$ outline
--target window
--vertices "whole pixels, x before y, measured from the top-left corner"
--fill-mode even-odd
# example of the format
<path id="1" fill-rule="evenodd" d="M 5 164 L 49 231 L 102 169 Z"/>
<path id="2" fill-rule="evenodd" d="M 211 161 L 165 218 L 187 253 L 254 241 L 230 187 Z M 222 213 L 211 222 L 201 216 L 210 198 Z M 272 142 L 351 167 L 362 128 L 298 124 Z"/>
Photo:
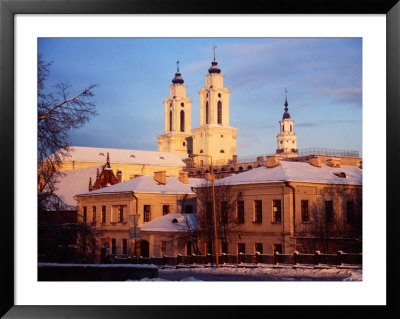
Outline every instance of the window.
<path id="1" fill-rule="evenodd" d="M 217 105 L 218 111 L 218 124 L 222 124 L 222 102 L 220 101 L 219 100 Z"/>
<path id="2" fill-rule="evenodd" d="M 273 222 L 276 223 L 281 223 L 281 200 L 273 200 Z"/>
<path id="3" fill-rule="evenodd" d="M 220 204 L 220 210 L 221 214 L 220 216 L 220 220 L 223 224 L 227 224 L 228 222 L 228 206 L 226 201 L 222 201 Z"/>
<path id="4" fill-rule="evenodd" d="M 192 254 L 192 242 L 190 241 L 189 240 L 186 244 L 186 252 L 187 256 L 193 255 Z"/>
<path id="5" fill-rule="evenodd" d="M 331 201 L 325 201 L 325 219 L 326 223 L 330 223 L 333 222 L 333 202 Z"/>
<path id="6" fill-rule="evenodd" d="M 181 107 L 184 107 L 184 103 L 181 103 Z"/>
<path id="7" fill-rule="evenodd" d="M 208 100 L 206 103 L 206 107 L 205 114 L 206 112 L 205 117 L 205 121 L 207 125 L 209 122 L 209 109 Z"/>
<path id="8" fill-rule="evenodd" d="M 170 212 L 170 206 L 168 205 L 163 205 L 163 216 L 169 214 Z"/>
<path id="9" fill-rule="evenodd" d="M 244 223 L 244 201 L 237 201 L 237 223 Z"/>
<path id="10" fill-rule="evenodd" d="M 123 214 L 123 207 L 121 204 L 118 209 L 118 222 L 123 222 L 124 219 Z"/>
<path id="11" fill-rule="evenodd" d="M 220 98 L 221 97 L 221 93 L 218 93 L 218 97 Z"/>
<path id="12" fill-rule="evenodd" d="M 116 247 L 117 249 L 116 244 L 116 239 L 114 238 L 113 237 L 111 242 L 112 244 L 112 254 L 115 255 L 117 250 Z"/>
<path id="13" fill-rule="evenodd" d="M 104 223 L 106 222 L 106 206 L 102 206 L 101 217 L 101 222 Z"/>
<path id="14" fill-rule="evenodd" d="M 301 218 L 302 222 L 308 222 L 310 221 L 309 210 L 308 200 L 302 200 L 301 203 Z"/>
<path id="15" fill-rule="evenodd" d="M 184 132 L 185 128 L 185 115 L 183 110 L 181 110 L 180 115 L 180 131 L 183 132 Z"/>
<path id="16" fill-rule="evenodd" d="M 169 114 L 169 131 L 170 131 L 174 130 L 172 128 L 172 111 L 170 111 Z"/>
<path id="17" fill-rule="evenodd" d="M 228 242 L 222 242 L 222 253 L 228 254 Z"/>
<path id="18" fill-rule="evenodd" d="M 166 241 L 162 241 L 160 242 L 160 246 L 161 254 L 162 256 L 166 254 Z"/>
<path id="19" fill-rule="evenodd" d="M 241 253 L 245 254 L 245 244 L 243 243 L 238 243 L 238 254 Z"/>
<path id="20" fill-rule="evenodd" d="M 144 205 L 144 210 L 143 208 L 144 214 L 144 222 L 150 222 L 151 220 L 151 211 L 150 207 L 152 206 L 149 205 Z"/>
<path id="21" fill-rule="evenodd" d="M 224 153 L 224 150 L 222 149 L 221 148 L 220 153 Z"/>
<path id="22" fill-rule="evenodd" d="M 355 215 L 354 202 L 352 201 L 347 201 L 346 204 L 346 220 L 347 224 L 354 224 L 355 220 Z"/>
<path id="23" fill-rule="evenodd" d="M 184 145 L 182 146 L 186 146 L 186 142 L 181 143 Z"/>
<path id="24" fill-rule="evenodd" d="M 262 201 L 260 200 L 255 200 L 254 203 L 254 218 L 253 222 L 256 223 L 262 223 Z"/>
<path id="25" fill-rule="evenodd" d="M 290 125 L 290 132 L 292 132 L 292 125 Z"/>
<path id="26" fill-rule="evenodd" d="M 263 244 L 261 243 L 255 243 L 255 253 L 257 253 L 257 252 L 261 254 L 263 254 Z"/>
<path id="27" fill-rule="evenodd" d="M 122 239 L 122 254 L 126 255 L 127 253 L 127 239 Z"/>
<path id="28" fill-rule="evenodd" d="M 208 254 L 212 254 L 212 242 L 210 241 L 208 241 L 206 245 L 206 253 Z"/>
<path id="29" fill-rule="evenodd" d="M 93 206 L 92 209 L 92 223 L 96 223 L 96 206 Z"/>
<path id="30" fill-rule="evenodd" d="M 193 214 L 193 206 L 191 205 L 186 205 L 185 208 L 184 213 L 187 214 Z"/>
<path id="31" fill-rule="evenodd" d="M 274 253 L 277 252 L 280 254 L 282 254 L 282 245 L 280 244 L 274 244 L 273 247 L 273 251 Z"/>
<path id="32" fill-rule="evenodd" d="M 83 208 L 83 213 L 82 220 L 85 224 L 87 221 L 87 208 L 85 205 Z"/>
<path id="33" fill-rule="evenodd" d="M 207 223 L 211 223 L 213 219 L 212 218 L 213 213 L 212 202 L 207 202 L 206 205 L 206 221 Z"/>

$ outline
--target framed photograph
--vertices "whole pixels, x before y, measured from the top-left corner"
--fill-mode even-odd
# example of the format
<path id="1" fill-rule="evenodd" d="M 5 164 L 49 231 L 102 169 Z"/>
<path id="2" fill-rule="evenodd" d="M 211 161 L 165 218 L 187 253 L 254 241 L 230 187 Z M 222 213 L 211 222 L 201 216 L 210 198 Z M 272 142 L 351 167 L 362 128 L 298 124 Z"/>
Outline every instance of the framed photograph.
<path id="1" fill-rule="evenodd" d="M 391 318 L 400 314 L 396 301 L 396 279 L 399 273 L 395 266 L 395 244 L 394 229 L 398 224 L 395 202 L 398 152 L 399 89 L 400 5 L 397 1 L 346 1 L 344 5 L 333 0 L 317 3 L 291 0 L 281 3 L 230 5 L 214 2 L 193 4 L 181 1 L 64 1 L 0 1 L 1 36 L 0 135 L 2 154 L 0 158 L 5 188 L 2 193 L 3 211 L 2 217 L 4 246 L 1 261 L 1 303 L 0 314 L 6 318 L 131 317 L 189 316 L 199 318 L 206 316 L 244 316 L 252 305 L 270 314 L 307 317 L 311 310 L 348 318 L 372 313 L 383 318 Z M 270 79 L 278 77 L 280 72 L 304 72 L 302 77 L 291 79 L 298 97 L 303 89 L 302 79 L 313 77 L 319 82 L 335 75 L 317 58 L 322 39 L 330 41 L 325 50 L 332 49 L 328 58 L 340 60 L 349 77 L 341 80 L 348 89 L 313 89 L 316 104 L 321 92 L 337 100 L 347 98 L 358 107 L 356 115 L 362 117 L 358 123 L 352 122 L 354 132 L 337 132 L 326 138 L 346 140 L 362 150 L 361 159 L 363 200 L 362 278 L 357 282 L 216 282 L 142 281 L 132 282 L 38 281 L 37 186 L 37 141 L 38 55 L 42 52 L 62 52 L 71 68 L 74 58 L 79 59 L 82 52 L 86 52 L 86 64 L 93 64 L 99 78 L 104 79 L 109 72 L 121 72 L 121 83 L 108 83 L 99 98 L 110 99 L 130 75 L 120 71 L 119 60 L 106 65 L 100 57 L 103 49 L 111 56 L 119 50 L 131 50 L 123 41 L 135 38 L 135 53 L 130 57 L 141 65 L 135 80 L 163 85 L 161 79 L 150 79 L 145 69 L 163 68 L 159 61 L 173 58 L 167 51 L 170 46 L 183 46 L 175 60 L 193 57 L 189 68 L 218 73 L 218 46 L 227 51 L 243 50 L 230 63 L 240 65 L 240 59 L 253 59 L 264 44 L 263 39 L 298 39 L 303 45 L 270 45 L 271 56 L 279 56 L 279 50 L 294 50 L 293 54 L 276 65 Z M 257 82 L 264 70 L 258 69 L 255 61 L 250 69 L 246 63 L 236 69 L 237 80 L 230 82 L 229 90 L 252 87 L 265 88 Z M 114 126 L 125 136 L 129 136 L 131 121 L 116 117 L 117 107 L 101 118 L 105 125 Z M 143 109 L 134 125 L 139 131 L 130 136 L 141 137 L 144 150 L 150 147 L 146 143 L 146 119 L 155 114 L 153 110 Z M 163 95 L 153 89 L 152 106 L 159 100 L 160 134 L 170 123 L 164 122 L 163 100 L 168 94 L 168 81 Z M 275 147 L 259 135 L 260 131 L 240 140 L 242 147 L 253 153 L 251 139 L 269 149 Z M 230 116 L 241 117 L 242 125 L 249 128 L 263 115 L 249 115 L 250 110 L 232 110 Z M 289 121 L 291 88 L 282 92 L 282 105 L 278 115 Z M 172 67 L 171 79 L 174 84 L 183 82 L 180 71 L 186 67 L 180 61 Z M 193 101 L 203 84 L 185 81 Z M 204 66 L 201 62 L 196 50 L 209 50 L 211 64 Z M 313 71 L 295 69 L 300 60 L 314 66 Z M 247 97 L 248 103 L 260 104 L 263 94 Z M 274 218 L 280 220 L 281 204 L 274 201 Z M 95 144 L 104 137 L 86 131 Z M 77 82 L 84 77 L 85 69 L 75 70 Z M 224 121 L 222 105 L 215 120 L 220 124 Z M 341 112 L 334 102 L 327 116 Z M 124 210 L 122 205 L 115 214 L 122 222 Z M 128 94 L 143 94 L 144 84 Z M 197 110 L 193 110 L 193 128 L 199 120 Z M 181 123 L 185 124 L 182 102 L 179 107 Z M 347 82 L 349 78 L 360 85 L 354 88 Z M 303 127 L 314 126 L 302 118 Z M 342 130 L 341 122 L 329 124 Z M 162 213 L 169 214 L 169 207 L 163 207 Z M 303 57 L 313 49 L 313 57 Z M 122 241 L 121 249 L 125 251 L 127 243 Z M 272 84 L 281 87 L 284 83 L 276 81 Z M 102 130 L 99 123 L 92 130 Z M 262 253 L 262 243 L 255 247 Z M 235 245 L 244 250 L 244 243 Z M 74 143 L 82 137 L 76 134 Z M 273 250 L 282 251 L 278 244 Z M 180 134 L 186 130 L 181 124 Z M 270 132 L 276 136 L 276 127 Z M 246 72 L 254 72 L 251 78 Z M 110 138 L 109 144 L 116 142 Z"/>

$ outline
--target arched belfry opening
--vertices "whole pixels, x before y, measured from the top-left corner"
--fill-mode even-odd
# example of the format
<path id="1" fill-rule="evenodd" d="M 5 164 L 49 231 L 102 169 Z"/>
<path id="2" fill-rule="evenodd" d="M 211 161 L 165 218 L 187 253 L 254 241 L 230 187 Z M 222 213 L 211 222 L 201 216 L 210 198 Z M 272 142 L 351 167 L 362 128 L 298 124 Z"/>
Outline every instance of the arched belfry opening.
<path id="1" fill-rule="evenodd" d="M 180 131 L 183 132 L 185 131 L 185 114 L 183 110 L 181 110 L 180 115 Z"/>
<path id="2" fill-rule="evenodd" d="M 218 111 L 217 109 L 218 116 L 218 124 L 222 124 L 222 102 L 220 101 L 219 100 L 217 105 Z"/>
<path id="3" fill-rule="evenodd" d="M 206 101 L 205 110 L 205 120 L 206 124 L 209 124 L 209 106 L 208 101 Z"/>
<path id="4" fill-rule="evenodd" d="M 170 111 L 169 114 L 169 131 L 172 131 L 173 130 L 172 125 L 172 111 Z"/>

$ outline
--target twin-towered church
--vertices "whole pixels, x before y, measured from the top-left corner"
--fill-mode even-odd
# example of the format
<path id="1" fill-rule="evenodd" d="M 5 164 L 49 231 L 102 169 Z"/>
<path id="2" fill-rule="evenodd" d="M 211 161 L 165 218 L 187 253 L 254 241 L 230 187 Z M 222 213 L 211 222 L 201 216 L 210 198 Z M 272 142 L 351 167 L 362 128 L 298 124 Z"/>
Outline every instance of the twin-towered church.
<path id="1" fill-rule="evenodd" d="M 229 121 L 229 103 L 230 91 L 223 83 L 224 77 L 213 54 L 214 58 L 205 78 L 205 87 L 200 89 L 200 126 L 192 129 L 191 123 L 192 101 L 186 94 L 186 86 L 179 70 L 179 63 L 174 77 L 170 86 L 170 96 L 164 99 L 164 134 L 157 136 L 159 152 L 205 155 L 194 157 L 195 164 L 200 166 L 210 164 L 211 157 L 214 164 L 223 165 L 231 163 L 237 154 L 236 144 L 237 128 L 231 127 Z M 277 153 L 283 157 L 297 156 L 297 137 L 293 130 L 293 122 L 288 111 L 288 102 L 285 98 L 285 111 L 280 122 L 280 132 L 278 136 L 278 144 Z"/>

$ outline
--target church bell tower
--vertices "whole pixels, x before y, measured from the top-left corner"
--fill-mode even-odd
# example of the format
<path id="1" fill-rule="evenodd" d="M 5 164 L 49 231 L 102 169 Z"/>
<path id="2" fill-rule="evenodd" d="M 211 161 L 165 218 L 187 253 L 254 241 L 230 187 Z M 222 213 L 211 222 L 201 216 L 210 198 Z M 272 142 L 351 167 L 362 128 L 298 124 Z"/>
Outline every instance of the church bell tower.
<path id="1" fill-rule="evenodd" d="M 294 157 L 298 156 L 297 141 L 297 135 L 293 132 L 294 126 L 294 121 L 292 120 L 288 111 L 287 92 L 285 88 L 285 101 L 284 106 L 285 106 L 283 115 L 282 120 L 278 123 L 280 123 L 280 132 L 277 136 L 278 147 L 275 154 L 285 157 Z"/>
<path id="2" fill-rule="evenodd" d="M 212 157 L 213 164 L 220 165 L 226 164 L 230 162 L 236 154 L 236 138 L 237 128 L 234 128 L 229 125 L 229 100 L 230 92 L 228 88 L 223 85 L 224 76 L 221 71 L 215 58 L 215 45 L 214 47 L 214 59 L 211 63 L 211 67 L 208 69 L 208 73 L 205 77 L 205 87 L 200 89 L 200 127 L 193 129 L 193 153 L 207 156 L 199 156 L 194 158 L 195 164 L 209 164 Z"/>
<path id="3" fill-rule="evenodd" d="M 157 136 L 158 142 L 158 148 L 159 152 L 168 152 L 186 154 L 192 154 L 192 149 L 191 117 L 191 108 L 192 102 L 190 98 L 186 96 L 186 86 L 184 85 L 184 81 L 179 70 L 179 61 L 177 61 L 177 71 L 169 88 L 169 97 L 164 99 L 164 134 Z"/>

